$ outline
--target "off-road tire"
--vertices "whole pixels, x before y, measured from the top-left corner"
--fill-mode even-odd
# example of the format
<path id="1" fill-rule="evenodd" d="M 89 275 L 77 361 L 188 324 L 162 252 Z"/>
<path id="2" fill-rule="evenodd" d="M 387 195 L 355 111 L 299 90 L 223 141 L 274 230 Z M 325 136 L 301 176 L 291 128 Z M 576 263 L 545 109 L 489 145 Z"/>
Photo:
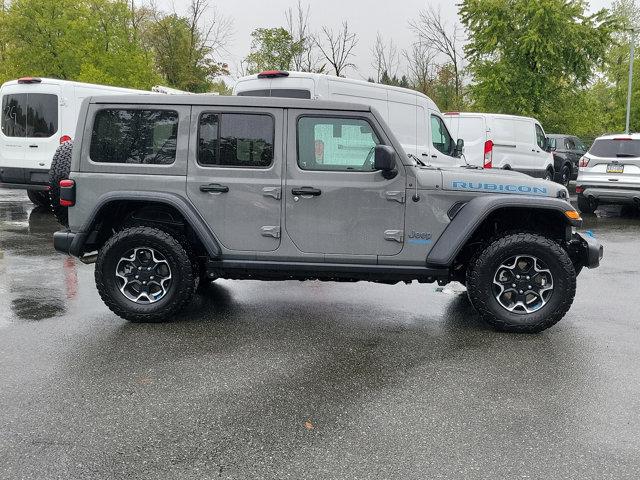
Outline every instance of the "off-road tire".
<path id="1" fill-rule="evenodd" d="M 549 328 L 562 319 L 572 305 L 576 288 L 576 275 L 574 267 L 566 250 L 553 240 L 540 235 L 529 233 L 510 233 L 492 240 L 485 249 L 481 249 L 472 259 L 468 268 L 466 282 L 469 299 L 482 318 L 496 329 L 502 331 L 522 333 L 537 333 Z M 554 289 L 547 303 L 538 311 L 526 314 L 510 312 L 499 303 L 492 290 L 494 276 L 502 263 L 511 257 L 522 254 L 535 256 L 546 264 L 553 277 Z"/>
<path id="2" fill-rule="evenodd" d="M 597 201 L 588 198 L 583 195 L 579 194 L 577 197 L 578 208 L 581 213 L 589 214 L 593 214 L 597 210 L 598 206 Z"/>
<path id="3" fill-rule="evenodd" d="M 43 207 L 50 210 L 50 203 L 49 196 L 47 191 L 33 190 L 27 190 L 27 195 L 29 199 L 32 203 L 38 207 Z"/>
<path id="4" fill-rule="evenodd" d="M 152 227 L 141 226 L 123 229 L 110 238 L 99 251 L 95 266 L 95 280 L 98 291 L 102 299 L 109 309 L 122 318 L 134 322 L 161 322 L 169 319 L 184 308 L 191 301 L 196 285 L 196 276 L 188 254 L 181 242 L 168 233 Z M 155 303 L 145 304 L 135 303 L 124 296 L 120 291 L 117 284 L 116 267 L 123 254 L 136 247 L 149 247 L 155 249 L 163 255 L 170 266 L 172 279 L 166 295 Z"/>
<path id="5" fill-rule="evenodd" d="M 61 225 L 68 227 L 68 207 L 64 207 L 60 205 L 60 190 L 59 183 L 61 180 L 68 179 L 70 171 L 71 165 L 73 142 L 69 141 L 60 145 L 57 149 L 52 160 L 49 177 L 49 192 L 50 204 L 55 217 Z"/>

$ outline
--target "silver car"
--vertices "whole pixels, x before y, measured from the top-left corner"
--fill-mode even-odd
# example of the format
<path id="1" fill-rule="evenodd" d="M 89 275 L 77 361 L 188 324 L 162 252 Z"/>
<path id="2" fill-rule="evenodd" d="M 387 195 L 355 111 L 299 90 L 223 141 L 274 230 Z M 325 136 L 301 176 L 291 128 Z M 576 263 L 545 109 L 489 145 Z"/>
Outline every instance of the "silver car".
<path id="1" fill-rule="evenodd" d="M 601 204 L 628 204 L 640 207 L 640 134 L 607 135 L 597 138 L 587 153 L 580 159 L 576 190 L 579 210 L 584 213 L 593 213 Z"/>

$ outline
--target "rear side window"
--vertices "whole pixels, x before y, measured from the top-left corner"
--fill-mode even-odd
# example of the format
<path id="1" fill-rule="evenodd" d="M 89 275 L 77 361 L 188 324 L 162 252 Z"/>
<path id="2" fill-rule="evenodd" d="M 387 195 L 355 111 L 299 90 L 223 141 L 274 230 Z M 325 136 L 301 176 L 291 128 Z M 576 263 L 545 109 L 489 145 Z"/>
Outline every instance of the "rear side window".
<path id="1" fill-rule="evenodd" d="M 58 130 L 58 97 L 53 94 L 31 93 L 8 94 L 3 97 L 2 104 L 2 131 L 7 137 L 47 138 L 53 136 Z"/>
<path id="2" fill-rule="evenodd" d="M 589 151 L 590 154 L 599 157 L 608 157 L 631 158 L 640 157 L 640 140 L 622 139 L 601 139 L 596 140 Z"/>
<path id="3" fill-rule="evenodd" d="M 272 164 L 274 153 L 274 120 L 271 115 L 261 114 L 207 113 L 201 115 L 199 123 L 198 154 L 198 161 L 201 165 L 208 166 L 257 168 L 266 168 Z"/>
<path id="4" fill-rule="evenodd" d="M 251 90 L 239 92 L 236 94 L 239 96 L 248 96 L 271 97 L 288 98 L 311 99 L 311 91 L 304 89 L 260 89 L 258 90 Z"/>
<path id="5" fill-rule="evenodd" d="M 102 163 L 121 163 L 132 164 L 165 165 L 171 164 L 175 161 L 177 141 L 178 119 L 178 112 L 169 110 L 133 109 L 103 109 L 97 113 L 94 121 L 90 149 L 90 157 L 92 161 Z"/>
<path id="6" fill-rule="evenodd" d="M 332 117 L 301 117 L 298 121 L 297 131 L 298 135 L 298 166 L 304 170 L 317 170 L 367 172 L 373 171 L 373 165 L 375 146 L 381 143 L 370 125 L 365 119 Z"/>

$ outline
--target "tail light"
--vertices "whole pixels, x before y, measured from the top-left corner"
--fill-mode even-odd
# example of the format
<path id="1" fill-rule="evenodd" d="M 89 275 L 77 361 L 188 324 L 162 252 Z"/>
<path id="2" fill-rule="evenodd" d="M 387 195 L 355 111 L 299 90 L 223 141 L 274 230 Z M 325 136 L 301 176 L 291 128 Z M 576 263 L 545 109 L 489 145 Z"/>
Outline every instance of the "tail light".
<path id="1" fill-rule="evenodd" d="M 71 141 L 73 139 L 68 135 L 64 135 L 60 137 L 60 144 Z"/>
<path id="2" fill-rule="evenodd" d="M 40 83 L 43 81 L 39 78 L 35 77 L 23 77 L 18 79 L 18 84 L 35 84 Z"/>
<path id="3" fill-rule="evenodd" d="M 285 77 L 289 76 L 289 72 L 280 70 L 268 70 L 259 73 L 257 77 L 261 79 L 266 78 L 270 78 Z"/>
<path id="4" fill-rule="evenodd" d="M 59 202 L 60 206 L 70 207 L 75 205 L 75 181 L 70 179 L 65 179 L 59 181 L 60 193 L 60 198 Z"/>
<path id="5" fill-rule="evenodd" d="M 588 158 L 585 156 L 584 156 L 580 158 L 578 166 L 580 167 L 578 168 L 584 168 L 588 166 L 589 162 L 589 158 Z"/>
<path id="6" fill-rule="evenodd" d="M 584 187 L 580 185 L 577 185 L 575 189 L 576 194 L 582 194 L 584 191 Z"/>
<path id="7" fill-rule="evenodd" d="M 484 147 L 484 168 L 492 168 L 492 154 L 494 145 L 493 141 L 489 140 L 485 142 Z"/>

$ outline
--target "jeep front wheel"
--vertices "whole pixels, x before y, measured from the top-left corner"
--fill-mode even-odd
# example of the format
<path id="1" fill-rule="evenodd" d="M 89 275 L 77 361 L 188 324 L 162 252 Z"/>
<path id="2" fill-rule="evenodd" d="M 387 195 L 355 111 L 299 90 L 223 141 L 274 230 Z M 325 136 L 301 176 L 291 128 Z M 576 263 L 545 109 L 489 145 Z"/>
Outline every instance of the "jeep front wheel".
<path id="1" fill-rule="evenodd" d="M 98 291 L 105 304 L 117 315 L 132 322 L 157 322 L 170 318 L 184 307 L 192 297 L 196 282 L 191 260 L 181 243 L 171 235 L 159 229 L 148 227 L 135 227 L 122 230 L 109 239 L 100 250 L 96 261 L 95 278 Z"/>
<path id="2" fill-rule="evenodd" d="M 504 236 L 493 241 L 488 247 L 477 254 L 471 262 L 467 274 L 467 290 L 471 302 L 483 319 L 499 330 L 526 333 L 534 333 L 542 331 L 552 326 L 563 318 L 573 302 L 576 286 L 576 272 L 568 254 L 559 244 L 551 239 L 536 234 L 521 233 Z"/>

